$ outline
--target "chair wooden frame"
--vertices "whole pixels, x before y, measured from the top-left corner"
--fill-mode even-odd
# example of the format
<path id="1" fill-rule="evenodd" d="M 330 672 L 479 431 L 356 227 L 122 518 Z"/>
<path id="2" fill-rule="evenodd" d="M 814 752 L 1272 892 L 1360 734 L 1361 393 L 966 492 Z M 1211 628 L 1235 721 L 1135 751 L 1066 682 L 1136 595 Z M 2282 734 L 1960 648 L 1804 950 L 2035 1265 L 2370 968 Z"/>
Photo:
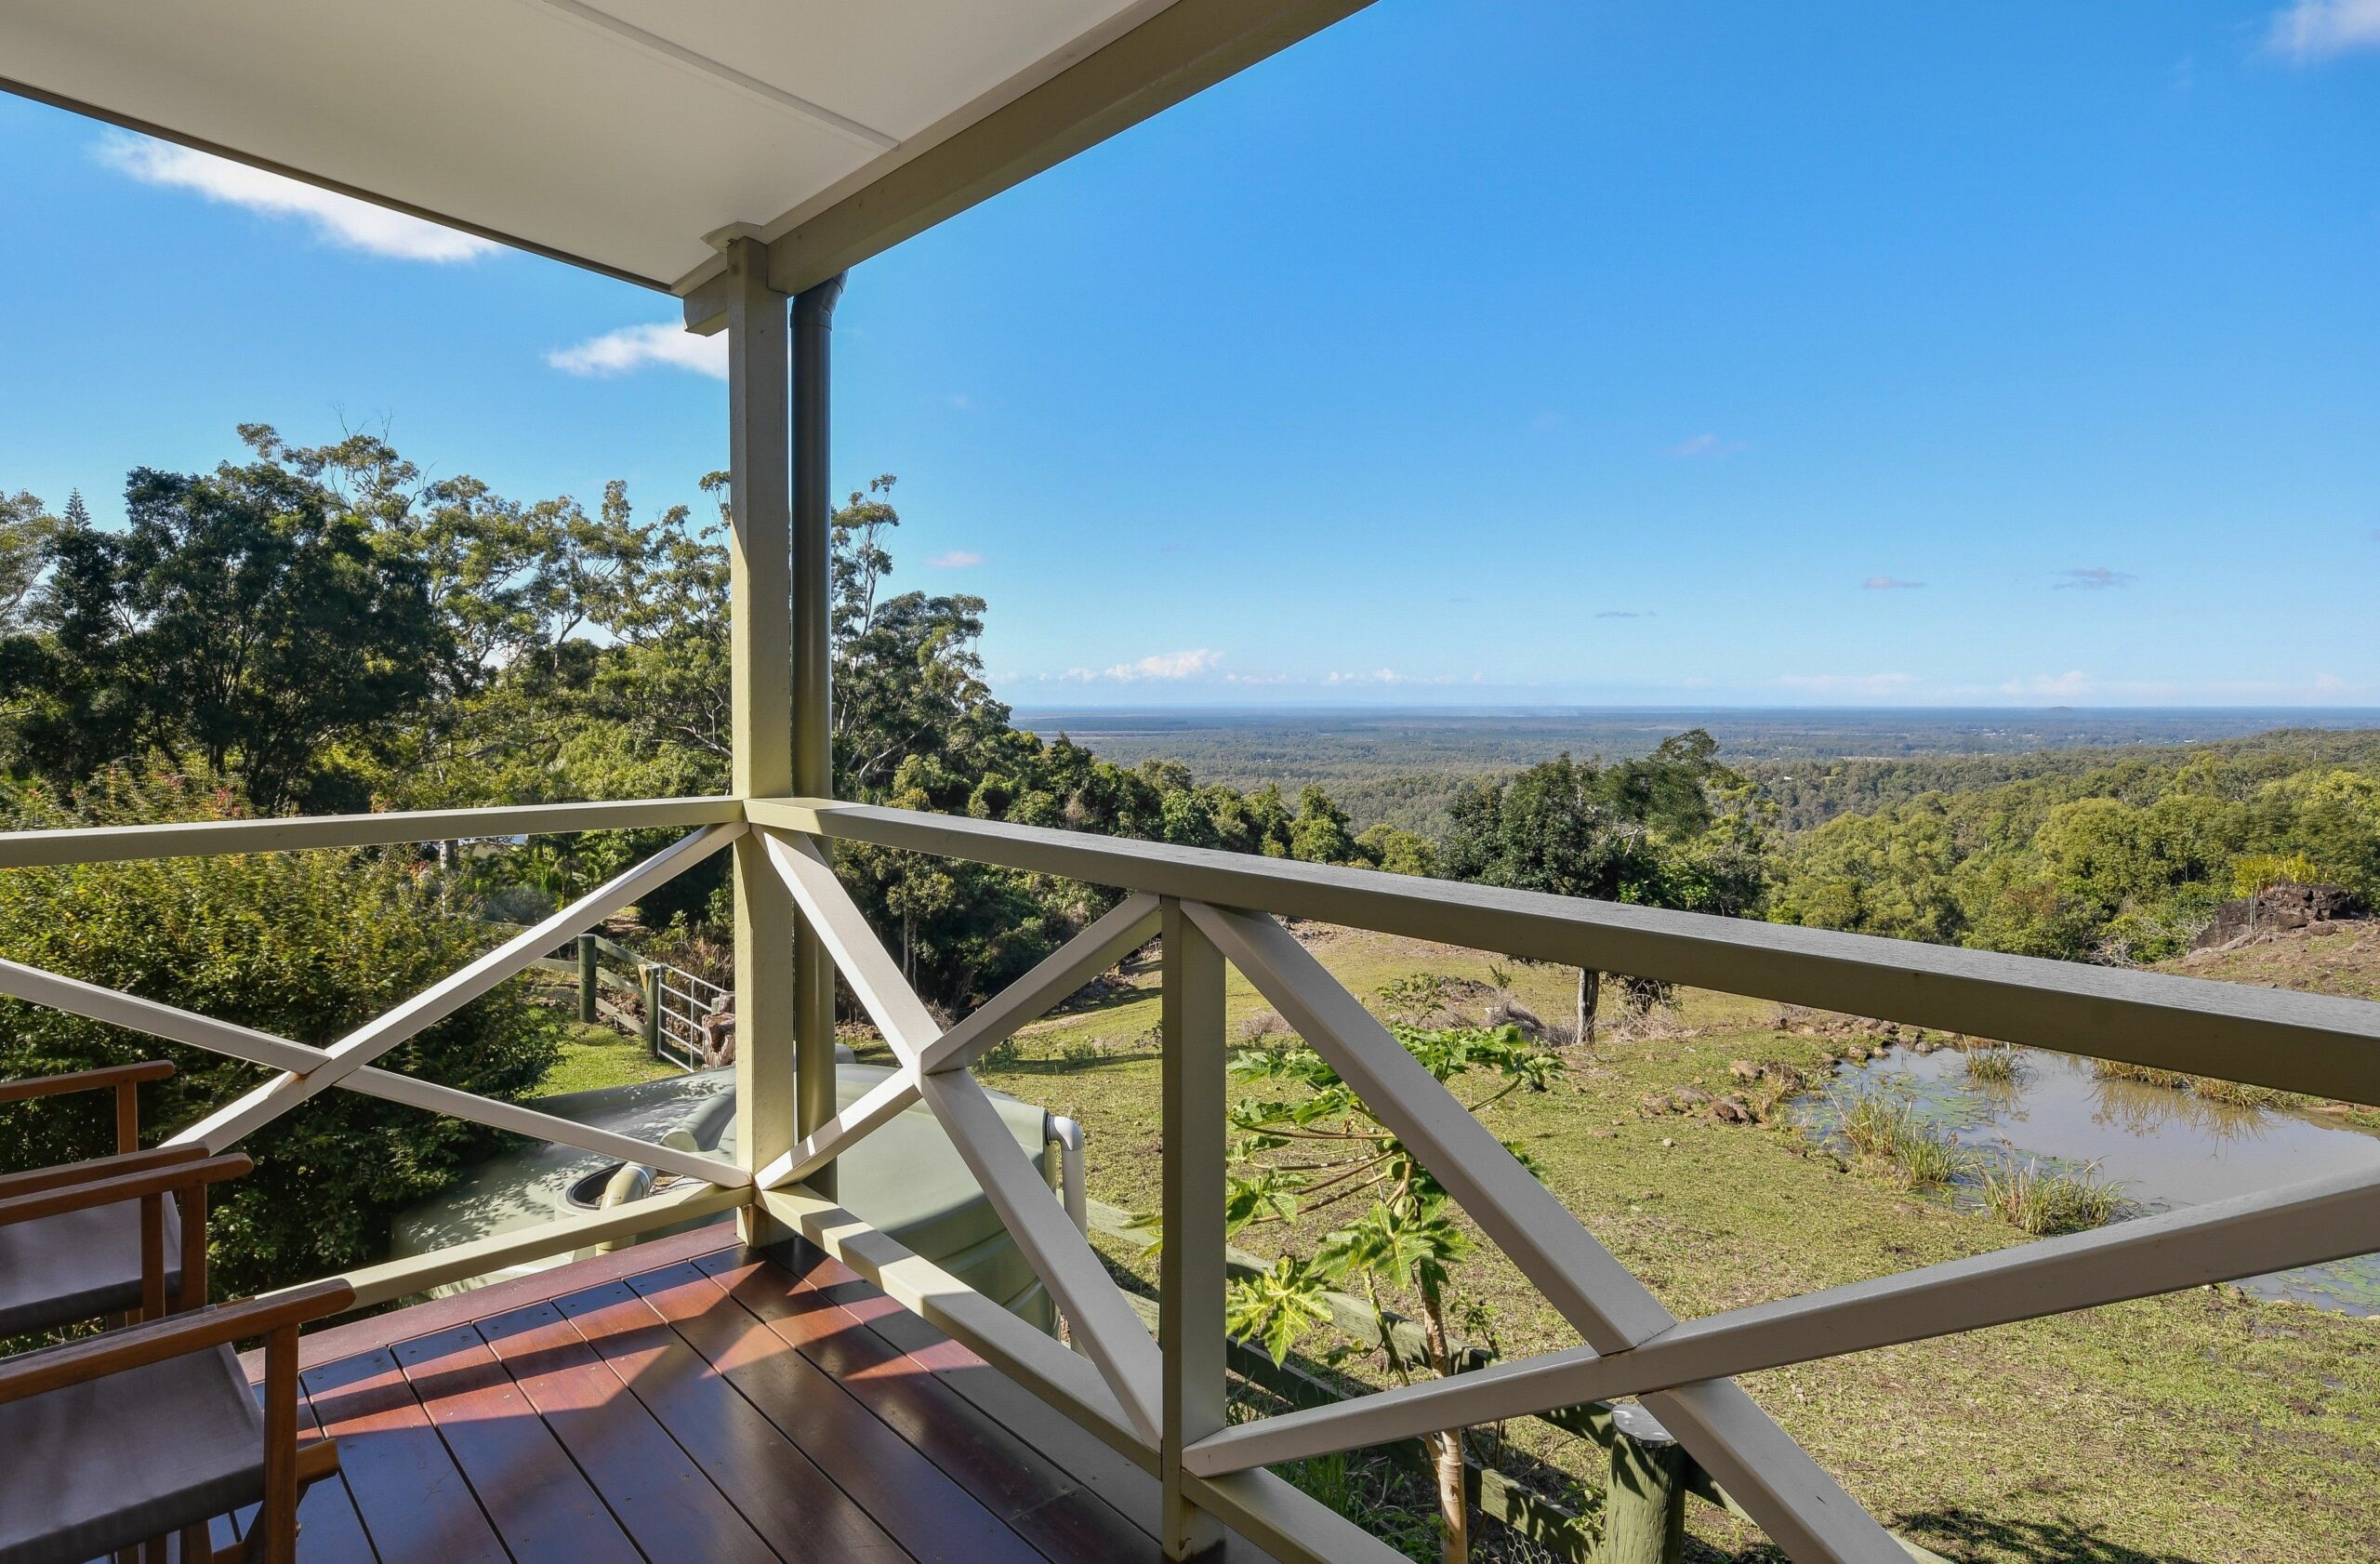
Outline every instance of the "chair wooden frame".
<path id="1" fill-rule="evenodd" d="M 152 1060 L 60 1074 L 0 1080 L 0 1105 L 101 1090 L 112 1090 L 114 1095 L 117 1154 L 126 1154 L 139 1150 L 137 1087 L 141 1083 L 171 1078 L 176 1068 L 169 1061 Z"/>
<path id="2" fill-rule="evenodd" d="M 151 1319 L 205 1305 L 207 1292 L 207 1185 L 249 1171 L 247 1159 L 219 1160 L 221 1167 L 207 1162 L 204 1147 L 165 1146 L 144 1150 L 139 1146 L 138 1086 L 174 1076 L 175 1067 L 170 1061 L 152 1060 L 80 1071 L 0 1081 L 0 1103 L 39 1100 L 101 1089 L 113 1092 L 116 1151 L 110 1155 L 0 1176 L 0 1226 L 131 1200 L 140 1201 L 141 1303 L 124 1321 Z M 164 1200 L 168 1194 L 177 1197 L 180 1219 L 180 1279 L 170 1299 L 166 1295 L 164 1247 Z"/>
<path id="3" fill-rule="evenodd" d="M 192 1564 L 296 1564 L 297 1508 L 305 1488 L 338 1470 L 336 1441 L 323 1438 L 299 1450 L 298 1439 L 298 1327 L 353 1306 L 353 1289 L 335 1278 L 280 1293 L 190 1312 L 0 1361 L 0 1404 L 258 1336 L 265 1338 L 264 1488 L 258 1517 L 239 1547 L 219 1555 L 212 1546 L 207 1518 L 195 1518 L 179 1531 L 182 1559 Z M 163 1558 L 162 1538 L 143 1551 Z M 148 1437 L 170 1437 L 170 1430 L 152 1430 Z"/>
<path id="4" fill-rule="evenodd" d="M 244 1175 L 254 1168 L 253 1160 L 242 1153 L 212 1158 L 179 1155 L 170 1148 L 99 1160 L 105 1175 L 0 1195 L 0 1226 L 34 1221 L 126 1201 L 140 1202 L 141 1287 L 139 1319 L 152 1321 L 205 1306 L 207 1288 L 207 1188 L 211 1184 Z M 180 1283 L 168 1298 L 164 1249 L 164 1199 L 174 1194 L 181 1207 Z M 151 1164 L 128 1169 L 120 1165 L 127 1161 Z"/>

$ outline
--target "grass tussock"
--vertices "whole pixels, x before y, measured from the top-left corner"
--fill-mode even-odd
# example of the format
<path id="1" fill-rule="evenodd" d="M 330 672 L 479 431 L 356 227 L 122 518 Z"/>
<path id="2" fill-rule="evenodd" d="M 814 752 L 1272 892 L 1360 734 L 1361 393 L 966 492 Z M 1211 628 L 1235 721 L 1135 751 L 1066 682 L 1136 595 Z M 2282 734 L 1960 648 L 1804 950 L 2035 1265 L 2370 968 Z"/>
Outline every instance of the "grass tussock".
<path id="1" fill-rule="evenodd" d="M 2198 1076 L 2121 1061 L 2099 1059 L 2093 1061 L 2094 1073 L 2100 1079 L 2121 1080 L 2191 1093 L 2204 1100 L 2228 1107 L 2261 1108 L 2283 1108 L 2302 1107 L 2313 1100 L 2306 1095 L 2279 1089 L 2210 1077 Z"/>
<path id="2" fill-rule="evenodd" d="M 1978 1181 L 1978 1193 L 1987 1209 L 2025 1232 L 2039 1237 L 2080 1231 L 2105 1225 L 2122 1213 L 2125 1205 L 2120 1186 L 2100 1180 L 2090 1166 L 2072 1173 L 2043 1169 L 2038 1161 L 2030 1160 L 2021 1166 L 2013 1163 L 1983 1169 Z"/>
<path id="3" fill-rule="evenodd" d="M 1844 1113 L 1841 1133 L 1861 1158 L 1890 1171 L 1901 1183 L 1913 1189 L 1937 1186 L 1952 1183 L 1968 1166 L 1972 1156 L 1944 1131 L 1922 1119 L 1913 1103 L 1871 1094 L 1855 1101 Z"/>
<path id="4" fill-rule="evenodd" d="M 1964 1057 L 1964 1071 L 1970 1081 L 1993 1087 L 2014 1085 L 2022 1071 L 2015 1048 L 2007 1046 L 1990 1046 L 1968 1051 Z"/>

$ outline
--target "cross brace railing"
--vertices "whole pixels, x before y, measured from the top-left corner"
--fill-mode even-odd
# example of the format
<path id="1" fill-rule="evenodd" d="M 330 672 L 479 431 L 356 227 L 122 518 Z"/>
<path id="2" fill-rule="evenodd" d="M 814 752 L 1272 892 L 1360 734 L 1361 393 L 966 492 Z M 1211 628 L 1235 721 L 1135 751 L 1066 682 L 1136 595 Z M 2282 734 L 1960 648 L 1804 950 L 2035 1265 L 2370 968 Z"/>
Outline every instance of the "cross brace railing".
<path id="1" fill-rule="evenodd" d="M 609 1211 L 355 1273 L 364 1303 L 748 1204 L 821 1246 L 1163 1480 L 1167 1551 L 1186 1557 L 1225 1521 L 1283 1557 L 1392 1559 L 1395 1554 L 1263 1470 L 1266 1465 L 1614 1397 L 1637 1396 L 1793 1559 L 1900 1564 L 1905 1551 L 1734 1382 L 1749 1372 L 2380 1250 L 2380 1178 L 2329 1178 L 1681 1322 L 1286 931 L 1280 916 L 1310 918 L 2353 1100 L 2380 1100 L 2380 1005 L 820 801 L 716 799 L 0 834 L 0 868 L 539 832 L 689 825 L 690 835 L 327 1047 L 319 1048 L 0 960 L 0 993 L 269 1067 L 279 1074 L 174 1137 L 218 1152 L 329 1089 L 355 1091 L 679 1173 L 699 1183 Z M 761 1167 L 653 1145 L 374 1067 L 388 1051 L 748 831 L 894 1055 L 894 1074 Z M 1222 1420 L 1222 963 L 1255 986 L 1579 1333 L 1580 1346 L 1234 1426 Z M 969 1073 L 973 1061 L 1162 930 L 1167 942 L 1163 1166 L 1170 1253 L 1155 1340 Z M 857 841 L 1102 883 L 1124 892 L 1117 905 L 963 1021 L 938 1025 L 832 871 L 834 841 Z M 876 1129 L 920 1102 L 935 1116 L 1067 1320 L 1073 1353 L 871 1228 L 805 1182 Z"/>

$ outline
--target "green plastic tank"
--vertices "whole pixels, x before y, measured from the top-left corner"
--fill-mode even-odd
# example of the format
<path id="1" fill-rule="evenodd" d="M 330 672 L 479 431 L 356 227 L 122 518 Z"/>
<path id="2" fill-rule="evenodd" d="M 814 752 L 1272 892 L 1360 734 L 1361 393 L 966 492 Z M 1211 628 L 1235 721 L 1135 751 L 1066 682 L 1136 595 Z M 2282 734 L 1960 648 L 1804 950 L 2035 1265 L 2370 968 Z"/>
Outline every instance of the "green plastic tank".
<path id="1" fill-rule="evenodd" d="M 1054 1331 L 1054 1311 L 1037 1277 L 931 1111 L 919 1103 L 882 1125 L 838 1160 L 839 1201 L 859 1217 L 1045 1331 Z M 673 1177 L 579 1148 L 541 1144 L 522 1146 L 483 1161 L 436 1198 L 398 1215 L 393 1229 L 392 1255 L 412 1256 L 620 1203 L 667 1186 Z M 531 1106 L 544 1112 L 645 1141 L 734 1157 L 734 1069 L 721 1068 L 652 1081 L 536 1099 Z M 1059 1152 L 1049 1139 L 1050 1122 L 1042 1108 L 994 1091 L 989 1094 L 1006 1126 L 1047 1178 L 1057 1171 Z M 887 1067 L 842 1062 L 837 1070 L 839 1104 L 847 1107 L 893 1073 Z M 526 1274 L 599 1252 L 591 1249 L 513 1266 L 433 1289 L 441 1296 Z M 703 1221 L 732 1222 L 732 1213 Z"/>

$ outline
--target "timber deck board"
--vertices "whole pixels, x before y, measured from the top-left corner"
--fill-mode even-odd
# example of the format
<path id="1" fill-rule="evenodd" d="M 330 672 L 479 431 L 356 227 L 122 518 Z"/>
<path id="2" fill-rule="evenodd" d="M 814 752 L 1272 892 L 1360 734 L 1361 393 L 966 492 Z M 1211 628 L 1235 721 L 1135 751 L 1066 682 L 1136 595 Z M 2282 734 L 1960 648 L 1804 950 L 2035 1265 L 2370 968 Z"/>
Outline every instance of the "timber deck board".
<path id="1" fill-rule="evenodd" d="M 797 1243 L 774 1260 L 717 1233 L 664 1240 L 307 1337 L 301 1416 L 339 1438 L 342 1472 L 310 1491 L 301 1518 L 301 1564 L 1139 1564 L 1156 1559 L 1157 1482 L 818 1252 Z M 1232 1536 L 1230 1564 L 1268 1564 L 1267 1557 Z"/>

